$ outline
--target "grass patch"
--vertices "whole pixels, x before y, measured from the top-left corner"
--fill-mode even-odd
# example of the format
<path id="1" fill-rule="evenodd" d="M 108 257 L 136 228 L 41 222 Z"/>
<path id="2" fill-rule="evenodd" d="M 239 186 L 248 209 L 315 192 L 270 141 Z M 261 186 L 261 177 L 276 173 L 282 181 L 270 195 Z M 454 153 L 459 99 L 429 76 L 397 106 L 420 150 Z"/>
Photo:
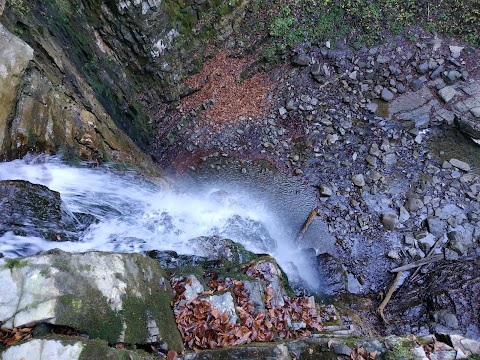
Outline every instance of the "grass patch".
<path id="1" fill-rule="evenodd" d="M 6 259 L 6 262 L 3 268 L 12 270 L 15 268 L 20 268 L 24 267 L 28 265 L 28 261 L 27 260 L 23 260 L 18 258 L 13 258 L 15 259 Z"/>

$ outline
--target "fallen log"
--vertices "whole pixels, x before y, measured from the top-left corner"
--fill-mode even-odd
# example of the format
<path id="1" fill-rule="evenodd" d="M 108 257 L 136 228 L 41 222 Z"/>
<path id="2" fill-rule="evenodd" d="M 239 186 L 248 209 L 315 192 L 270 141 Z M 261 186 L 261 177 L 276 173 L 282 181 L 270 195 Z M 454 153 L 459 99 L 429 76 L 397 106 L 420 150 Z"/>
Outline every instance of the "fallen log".
<path id="1" fill-rule="evenodd" d="M 308 217 L 297 235 L 294 241 L 294 243 L 297 247 L 302 238 L 303 238 L 311 223 L 315 218 L 318 214 L 318 209 L 316 208 L 310 212 Z"/>
<path id="2" fill-rule="evenodd" d="M 439 261 L 444 259 L 444 255 L 442 254 L 436 254 L 413 262 L 390 270 L 389 271 L 393 273 L 400 272 L 412 269 L 421 266 L 434 262 Z"/>
<path id="3" fill-rule="evenodd" d="M 398 283 L 400 280 L 402 276 L 403 271 L 399 271 L 396 275 L 396 276 L 385 297 L 377 309 L 377 314 L 379 314 L 384 323 L 388 324 L 388 322 L 385 318 L 384 313 L 384 309 L 388 303 L 392 296 L 396 288 Z"/>

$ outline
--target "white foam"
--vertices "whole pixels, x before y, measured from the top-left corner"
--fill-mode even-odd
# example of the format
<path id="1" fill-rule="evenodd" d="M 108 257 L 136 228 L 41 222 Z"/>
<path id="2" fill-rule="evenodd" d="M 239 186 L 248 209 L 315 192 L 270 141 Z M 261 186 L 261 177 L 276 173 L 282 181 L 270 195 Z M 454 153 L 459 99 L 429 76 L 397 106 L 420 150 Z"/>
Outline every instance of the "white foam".
<path id="1" fill-rule="evenodd" d="M 192 247 L 191 239 L 198 237 L 218 234 L 225 228 L 227 221 L 236 215 L 262 223 L 279 246 L 267 249 L 288 272 L 288 263 L 293 262 L 304 279 L 312 286 L 315 282 L 312 272 L 298 250 L 293 247 L 291 239 L 286 237 L 280 220 L 276 217 L 274 209 L 268 209 L 261 199 L 251 199 L 246 191 L 213 186 L 207 191 L 183 193 L 161 190 L 141 177 L 131 172 L 118 172 L 65 165 L 55 158 L 42 158 L 41 161 L 34 159 L 17 160 L 0 164 L 0 180 L 24 180 L 45 185 L 61 194 L 62 200 L 71 211 L 89 213 L 101 221 L 90 226 L 79 242 L 50 242 L 39 238 L 18 236 L 8 232 L 0 238 L 0 252 L 7 256 L 24 256 L 55 248 L 71 252 L 82 252 L 91 250 L 125 252 L 136 252 L 152 250 L 173 250 L 180 254 L 199 254 L 199 250 Z M 255 252 L 265 252 L 265 248 L 251 240 L 248 235 L 237 234 L 233 240 L 243 244 L 248 249 Z M 163 221 L 167 216 L 169 221 Z M 223 195 L 219 196 L 219 190 Z"/>

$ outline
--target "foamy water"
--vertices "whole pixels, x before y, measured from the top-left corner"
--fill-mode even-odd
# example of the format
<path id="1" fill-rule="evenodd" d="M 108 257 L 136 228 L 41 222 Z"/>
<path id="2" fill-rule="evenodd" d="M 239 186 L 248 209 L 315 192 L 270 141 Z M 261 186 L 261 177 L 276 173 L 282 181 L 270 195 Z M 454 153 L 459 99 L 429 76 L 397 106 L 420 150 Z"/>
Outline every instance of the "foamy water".
<path id="1" fill-rule="evenodd" d="M 203 255 L 200 249 L 196 248 L 191 240 L 200 236 L 222 235 L 242 244 L 250 251 L 272 254 L 290 276 L 294 276 L 297 268 L 301 276 L 311 288 L 317 283 L 313 270 L 308 266 L 300 251 L 293 247 L 291 235 L 273 209 L 269 208 L 261 198 L 250 198 L 247 190 L 243 191 L 237 187 L 230 188 L 225 184 L 220 185 L 212 184 L 206 191 L 204 186 L 200 192 L 190 188 L 188 192 L 162 189 L 133 172 L 119 172 L 96 168 L 74 167 L 64 164 L 54 157 L 43 157 L 0 163 L 0 180 L 24 180 L 44 185 L 60 193 L 63 201 L 70 211 L 93 214 L 99 221 L 88 228 L 78 242 L 51 242 L 40 238 L 20 236 L 8 233 L 0 237 L 0 253 L 7 257 L 24 256 L 55 248 L 70 252 L 101 251 L 128 252 L 141 252 L 151 250 L 173 250 L 180 254 L 190 254 Z M 238 226 L 232 230 L 232 218 L 257 226 L 238 231 Z M 258 239 L 273 238 L 276 245 Z"/>

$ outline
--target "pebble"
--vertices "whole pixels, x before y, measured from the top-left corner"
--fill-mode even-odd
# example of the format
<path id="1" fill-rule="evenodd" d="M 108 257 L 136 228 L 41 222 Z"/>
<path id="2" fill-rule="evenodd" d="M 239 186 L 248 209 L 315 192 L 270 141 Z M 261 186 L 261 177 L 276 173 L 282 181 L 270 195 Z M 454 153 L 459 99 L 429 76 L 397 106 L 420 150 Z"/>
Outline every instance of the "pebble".
<path id="1" fill-rule="evenodd" d="M 356 174 L 352 176 L 352 180 L 355 186 L 361 187 L 365 186 L 365 180 L 363 175 L 361 174 Z"/>
<path id="2" fill-rule="evenodd" d="M 391 91 L 386 88 L 383 88 L 382 92 L 381 90 L 381 96 L 380 94 L 381 99 L 387 102 L 393 101 L 394 95 Z"/>

